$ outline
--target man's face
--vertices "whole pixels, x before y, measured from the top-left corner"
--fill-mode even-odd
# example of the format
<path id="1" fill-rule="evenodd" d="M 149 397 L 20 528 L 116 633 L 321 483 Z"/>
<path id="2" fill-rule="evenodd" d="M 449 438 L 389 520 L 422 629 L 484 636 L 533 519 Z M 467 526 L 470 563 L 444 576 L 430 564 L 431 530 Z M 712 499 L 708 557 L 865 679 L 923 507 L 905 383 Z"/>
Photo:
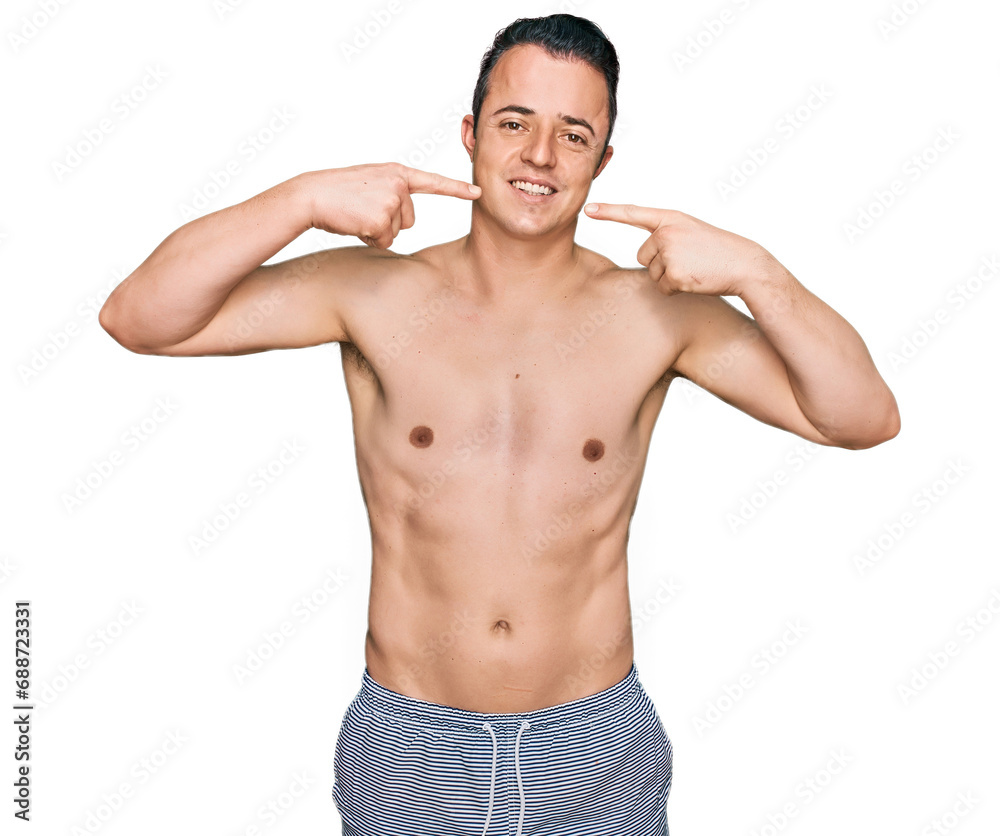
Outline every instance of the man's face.
<path id="1" fill-rule="evenodd" d="M 474 211 L 481 212 L 514 238 L 536 238 L 574 223 L 587 198 L 591 182 L 609 161 L 614 149 L 610 147 L 601 155 L 608 130 L 607 88 L 603 74 L 585 62 L 555 58 L 537 45 L 520 45 L 507 51 L 494 67 L 480 114 L 477 135 L 473 136 L 472 115 L 464 117 L 461 136 L 473 162 L 473 182 L 482 188 L 482 195 L 475 201 Z M 514 186 L 513 181 L 532 181 L 549 186 L 555 192 L 546 195 L 529 193 Z"/>

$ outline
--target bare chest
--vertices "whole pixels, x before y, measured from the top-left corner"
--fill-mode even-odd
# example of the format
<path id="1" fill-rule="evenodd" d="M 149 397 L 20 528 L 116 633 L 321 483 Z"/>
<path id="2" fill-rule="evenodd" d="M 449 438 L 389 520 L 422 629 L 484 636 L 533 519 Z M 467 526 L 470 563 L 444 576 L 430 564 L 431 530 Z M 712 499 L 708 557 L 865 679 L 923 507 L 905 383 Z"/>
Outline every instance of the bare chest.
<path id="1" fill-rule="evenodd" d="M 355 409 L 364 415 L 355 425 L 359 442 L 367 440 L 392 460 L 444 467 L 475 459 L 512 474 L 536 467 L 583 468 L 636 452 L 638 423 L 644 409 L 660 406 L 663 392 L 656 392 L 667 351 L 662 332 L 630 286 L 609 286 L 595 296 L 529 309 L 484 310 L 446 290 L 384 305 L 353 334 L 357 344 L 344 350 L 345 375 Z"/>

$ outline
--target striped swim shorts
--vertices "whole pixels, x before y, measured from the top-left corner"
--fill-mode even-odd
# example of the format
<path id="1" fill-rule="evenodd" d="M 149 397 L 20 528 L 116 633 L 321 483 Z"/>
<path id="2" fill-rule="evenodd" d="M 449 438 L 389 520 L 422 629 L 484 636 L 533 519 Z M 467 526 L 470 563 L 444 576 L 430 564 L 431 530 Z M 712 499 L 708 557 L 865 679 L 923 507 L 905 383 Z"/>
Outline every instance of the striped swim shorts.
<path id="1" fill-rule="evenodd" d="M 672 777 L 672 745 L 655 708 L 640 682 L 634 662 L 625 679 L 601 692 L 565 703 L 524 713 L 482 713 L 432 703 L 396 693 L 373 681 L 365 667 L 361 689 L 347 708 L 336 740 L 333 798 L 343 823 L 343 836 L 596 836 L 668 836 L 666 808 Z"/>

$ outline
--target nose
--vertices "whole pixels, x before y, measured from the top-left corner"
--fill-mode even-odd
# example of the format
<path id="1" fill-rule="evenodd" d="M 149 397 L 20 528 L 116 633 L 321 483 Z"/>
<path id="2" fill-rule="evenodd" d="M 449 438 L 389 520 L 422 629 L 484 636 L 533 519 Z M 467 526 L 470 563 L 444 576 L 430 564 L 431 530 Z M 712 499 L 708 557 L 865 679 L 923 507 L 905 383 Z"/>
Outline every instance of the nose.
<path id="1" fill-rule="evenodd" d="M 538 167 L 548 167 L 555 164 L 555 151 L 554 147 L 555 137 L 554 133 L 540 128 L 532 133 L 522 149 L 522 160 Z"/>

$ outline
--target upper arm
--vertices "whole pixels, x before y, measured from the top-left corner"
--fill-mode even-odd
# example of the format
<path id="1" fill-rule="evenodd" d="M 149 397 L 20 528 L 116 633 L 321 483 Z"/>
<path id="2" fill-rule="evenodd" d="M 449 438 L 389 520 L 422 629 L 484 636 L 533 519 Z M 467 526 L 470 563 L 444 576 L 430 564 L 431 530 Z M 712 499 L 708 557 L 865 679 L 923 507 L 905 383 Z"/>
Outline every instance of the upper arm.
<path id="1" fill-rule="evenodd" d="M 754 320 L 741 312 L 722 297 L 683 293 L 669 296 L 681 335 L 681 349 L 670 371 L 690 380 L 736 408 L 767 424 L 783 429 L 819 444 L 834 445 L 832 441 L 818 431 L 802 411 L 795 397 L 785 364 Z"/>
<path id="2" fill-rule="evenodd" d="M 345 328 L 345 310 L 351 303 L 357 287 L 387 253 L 360 246 L 325 250 L 257 268 L 235 285 L 218 311 L 200 331 L 179 343 L 142 353 L 176 356 L 238 355 L 275 349 L 304 347 L 349 340 Z"/>

